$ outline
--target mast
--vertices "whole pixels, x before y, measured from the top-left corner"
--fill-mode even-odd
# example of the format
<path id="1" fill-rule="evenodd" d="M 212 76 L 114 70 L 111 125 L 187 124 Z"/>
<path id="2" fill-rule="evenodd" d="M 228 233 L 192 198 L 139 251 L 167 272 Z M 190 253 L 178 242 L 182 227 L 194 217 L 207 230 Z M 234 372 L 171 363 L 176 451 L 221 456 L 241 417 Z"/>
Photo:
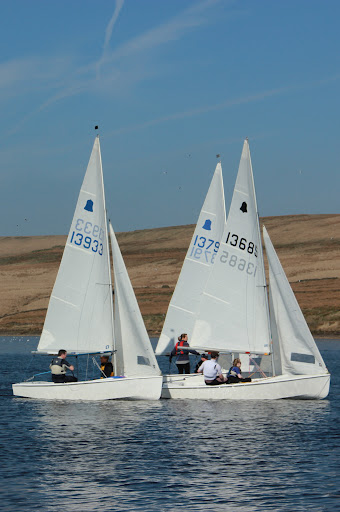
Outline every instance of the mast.
<path id="1" fill-rule="evenodd" d="M 102 187 L 103 200 L 104 210 L 104 218 L 105 222 L 106 230 L 105 234 L 107 243 L 107 258 L 108 264 L 109 284 L 108 284 L 110 292 L 110 298 L 111 324 L 112 331 L 113 351 L 114 372 L 116 376 L 116 358 L 115 354 L 116 352 L 116 348 L 114 332 L 114 328 L 113 305 L 113 291 L 111 270 L 110 253 L 109 248 L 108 231 L 107 212 L 106 207 L 104 187 L 103 174 L 102 162 L 100 146 L 99 135 L 98 133 L 97 135 L 99 150 L 99 156 L 101 173 Z M 97 125 L 94 129 L 98 129 Z"/>
<path id="2" fill-rule="evenodd" d="M 273 355 L 272 334 L 271 332 L 270 317 L 268 301 L 268 291 L 266 279 L 264 266 L 263 249 L 262 239 L 261 235 L 259 219 L 259 213 L 257 203 L 252 165 L 249 145 L 249 141 L 248 136 L 246 139 L 248 147 L 250 167 L 251 169 L 251 175 L 253 191 L 254 198 L 257 218 L 257 225 L 258 237 L 260 246 L 261 262 L 261 270 L 263 285 L 266 291 L 265 298 L 265 308 L 267 317 L 268 329 L 270 338 L 271 358 L 272 365 L 273 375 L 275 375 L 275 368 Z"/>

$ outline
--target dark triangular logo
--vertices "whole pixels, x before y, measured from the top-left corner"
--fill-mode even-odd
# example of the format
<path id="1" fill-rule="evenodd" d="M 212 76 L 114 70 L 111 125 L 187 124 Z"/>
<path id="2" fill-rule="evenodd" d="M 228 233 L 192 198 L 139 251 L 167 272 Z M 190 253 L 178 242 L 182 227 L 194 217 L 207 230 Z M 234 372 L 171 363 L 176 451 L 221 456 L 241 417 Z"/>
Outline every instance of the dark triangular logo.
<path id="1" fill-rule="evenodd" d="M 247 203 L 245 202 L 243 202 L 240 208 L 240 209 L 243 213 L 247 213 Z"/>

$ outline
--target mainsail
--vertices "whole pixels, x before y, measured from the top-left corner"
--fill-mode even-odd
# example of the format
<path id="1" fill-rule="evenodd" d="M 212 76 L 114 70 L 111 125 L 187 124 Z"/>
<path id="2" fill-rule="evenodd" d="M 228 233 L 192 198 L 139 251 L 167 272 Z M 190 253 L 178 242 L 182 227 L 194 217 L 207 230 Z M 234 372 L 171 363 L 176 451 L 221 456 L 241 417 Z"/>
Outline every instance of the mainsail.
<path id="1" fill-rule="evenodd" d="M 263 233 L 269 268 L 271 307 L 270 313 L 272 325 L 275 325 L 275 331 L 273 328 L 273 339 L 279 347 L 280 360 L 281 368 L 278 369 L 284 374 L 324 374 L 327 370 L 326 366 L 311 334 L 307 324 L 287 278 L 265 227 L 263 227 Z"/>
<path id="2" fill-rule="evenodd" d="M 96 137 L 87 169 L 80 192 L 74 215 L 54 287 L 51 295 L 44 325 L 38 348 L 38 352 L 56 353 L 59 349 L 65 349 L 69 352 L 78 353 L 92 353 L 113 350 L 112 299 L 112 287 L 109 260 L 107 227 L 101 158 L 99 138 Z"/>
<path id="3" fill-rule="evenodd" d="M 190 340 L 199 306 L 201 297 L 212 267 L 217 258 L 220 242 L 225 224 L 225 204 L 221 163 L 218 162 L 205 200 L 188 250 L 168 310 L 163 328 L 156 350 L 156 354 L 163 354 L 172 349 L 179 335 L 183 332 L 188 334 Z"/>
<path id="4" fill-rule="evenodd" d="M 221 242 L 220 248 L 205 288 L 200 304 L 190 345 L 196 349 L 238 352 L 247 352 L 261 354 L 270 352 L 270 338 L 267 297 L 261 241 L 255 192 L 249 147 L 247 139 L 244 144 L 234 191 L 229 213 Z"/>
<path id="5" fill-rule="evenodd" d="M 124 375 L 128 377 L 150 375 L 161 375 L 139 308 L 117 240 L 111 224 L 110 225 L 110 233 L 114 275 L 114 297 L 115 339 L 117 374 Z"/>

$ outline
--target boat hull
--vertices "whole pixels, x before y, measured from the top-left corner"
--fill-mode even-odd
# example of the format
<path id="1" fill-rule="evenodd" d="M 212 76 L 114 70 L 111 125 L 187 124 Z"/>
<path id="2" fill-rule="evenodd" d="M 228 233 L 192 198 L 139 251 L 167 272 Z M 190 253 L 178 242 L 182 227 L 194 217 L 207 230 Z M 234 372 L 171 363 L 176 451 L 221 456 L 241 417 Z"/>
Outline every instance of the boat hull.
<path id="1" fill-rule="evenodd" d="M 207 386 L 204 382 L 203 377 L 198 375 L 178 376 L 164 376 L 161 398 L 169 399 L 232 400 L 269 400 L 284 399 L 288 398 L 293 399 L 323 399 L 328 395 L 330 383 L 330 374 L 321 374 L 319 375 L 285 375 L 270 377 L 263 379 L 255 379 L 249 383 L 225 384 L 218 386 Z"/>
<path id="2" fill-rule="evenodd" d="M 162 385 L 162 376 L 148 376 L 146 377 L 130 377 L 99 379 L 88 381 L 68 383 L 36 382 L 25 382 L 12 385 L 14 396 L 47 400 L 97 401 L 119 399 L 142 400 L 157 400 L 160 398 Z"/>

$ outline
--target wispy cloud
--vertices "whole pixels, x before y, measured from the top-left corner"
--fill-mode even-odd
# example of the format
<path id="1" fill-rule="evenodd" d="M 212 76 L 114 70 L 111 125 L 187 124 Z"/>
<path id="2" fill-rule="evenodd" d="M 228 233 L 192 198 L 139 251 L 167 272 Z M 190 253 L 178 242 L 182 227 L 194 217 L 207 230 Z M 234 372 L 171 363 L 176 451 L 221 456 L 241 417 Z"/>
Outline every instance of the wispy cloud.
<path id="1" fill-rule="evenodd" d="M 138 63 L 143 55 L 147 59 L 151 50 L 155 50 L 166 44 L 184 37 L 192 31 L 216 19 L 216 14 L 213 8 L 223 0 L 204 0 L 196 3 L 180 12 L 169 20 L 134 37 L 111 50 L 110 45 L 114 27 L 124 4 L 124 0 L 116 0 L 115 9 L 106 28 L 104 42 L 100 58 L 83 66 L 76 66 L 74 61 L 72 68 L 66 64 L 63 69 L 57 66 L 60 75 L 53 73 L 49 81 L 49 66 L 53 67 L 53 61 L 50 57 L 45 60 L 40 59 L 40 66 L 45 74 L 44 90 L 55 91 L 32 111 L 24 116 L 9 132 L 14 133 L 18 130 L 31 118 L 60 100 L 87 92 L 112 94 L 123 89 L 126 85 L 132 86 L 151 74 Z M 14 69 L 11 75 L 7 71 L 7 89 L 14 89 L 20 80 L 20 76 L 25 77 L 25 81 L 34 83 L 35 71 L 29 66 L 29 59 L 26 61 L 9 63 L 8 68 L 12 63 Z M 134 66 L 127 66 L 128 58 L 134 59 Z M 224 0 L 225 4 L 235 3 L 233 0 Z M 63 57 L 60 57 L 59 61 L 63 63 Z M 134 73 L 130 69 L 134 67 Z"/>
<path id="2" fill-rule="evenodd" d="M 205 0 L 194 5 L 182 11 L 177 15 L 171 19 L 131 39 L 114 50 L 108 58 L 111 61 L 149 51 L 160 46 L 180 38 L 187 34 L 191 30 L 206 24 L 210 22 L 210 17 L 206 13 L 218 4 L 222 0 Z"/>
<path id="3" fill-rule="evenodd" d="M 272 97 L 283 95 L 292 92 L 322 86 L 340 79 L 340 74 L 336 74 L 313 82 L 295 84 L 266 90 L 257 93 L 253 93 L 240 97 L 231 99 L 215 104 L 203 106 L 188 110 L 176 112 L 176 113 L 150 120 L 143 123 L 132 125 L 115 130 L 106 134 L 106 136 L 113 136 L 140 130 L 168 122 L 192 117 L 215 111 L 229 108 L 245 104 L 254 103 Z"/>

